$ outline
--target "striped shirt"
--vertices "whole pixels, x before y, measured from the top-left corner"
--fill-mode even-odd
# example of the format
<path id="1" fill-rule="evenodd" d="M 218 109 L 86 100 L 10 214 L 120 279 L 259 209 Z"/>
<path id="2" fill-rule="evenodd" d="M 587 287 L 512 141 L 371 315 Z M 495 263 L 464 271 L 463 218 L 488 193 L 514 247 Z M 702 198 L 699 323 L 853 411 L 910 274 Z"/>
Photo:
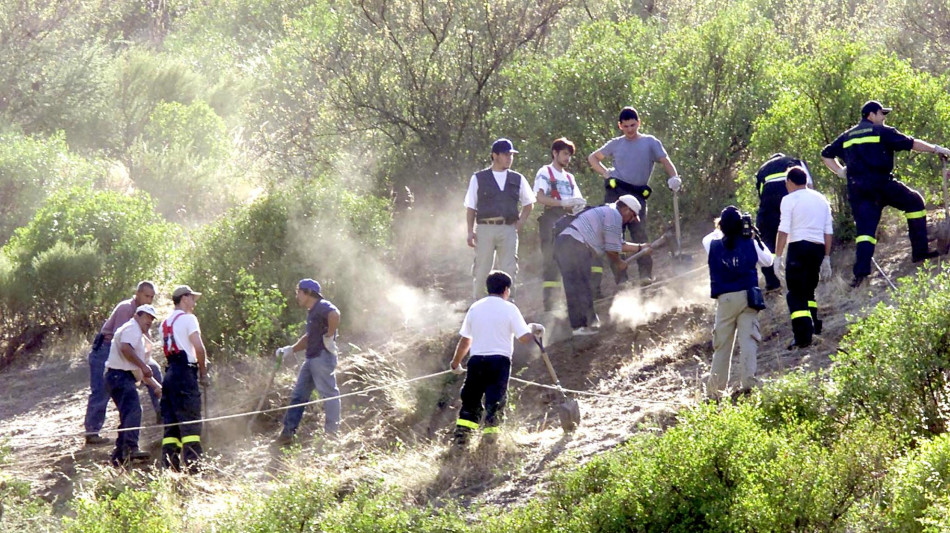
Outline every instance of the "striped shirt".
<path id="1" fill-rule="evenodd" d="M 568 228 L 562 233 L 590 246 L 600 256 L 606 251 L 621 253 L 623 243 L 622 228 L 623 223 L 621 214 L 616 208 L 616 204 L 608 204 L 603 206 L 589 209 L 580 214 Z"/>

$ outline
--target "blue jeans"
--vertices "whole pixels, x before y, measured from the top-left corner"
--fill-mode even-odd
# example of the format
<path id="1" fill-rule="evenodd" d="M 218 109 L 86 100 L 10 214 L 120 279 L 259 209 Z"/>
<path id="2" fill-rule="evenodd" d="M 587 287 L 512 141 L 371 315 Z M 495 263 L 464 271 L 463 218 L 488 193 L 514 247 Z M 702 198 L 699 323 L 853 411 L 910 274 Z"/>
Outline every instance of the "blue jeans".
<path id="1" fill-rule="evenodd" d="M 119 429 L 141 426 L 142 418 L 142 410 L 134 376 L 132 372 L 113 369 L 109 369 L 105 375 L 105 387 L 116 406 L 119 412 L 120 421 Z M 115 449 L 112 455 L 112 463 L 119 466 L 127 459 L 132 450 L 138 450 L 139 430 L 119 431 L 115 444 Z"/>
<path id="2" fill-rule="evenodd" d="M 97 348 L 95 342 L 88 356 L 90 371 L 90 387 L 91 391 L 88 400 L 84 425 L 86 433 L 93 434 L 99 434 L 104 424 L 109 397 L 104 376 L 105 372 L 105 364 L 110 353 L 111 341 L 102 341 Z M 151 388 L 146 387 L 153 407 L 156 413 L 160 413 L 159 399 Z M 158 363 L 149 365 L 157 382 L 162 383 L 162 373 Z"/>
<path id="3" fill-rule="evenodd" d="M 310 401 L 312 392 L 316 389 L 322 399 L 331 398 L 341 395 L 336 383 L 335 372 L 337 364 L 337 357 L 324 349 L 319 356 L 307 359 L 301 366 L 296 383 L 291 396 L 290 405 L 296 405 Z M 341 401 L 336 398 L 323 403 L 326 417 L 325 424 L 325 432 L 329 435 L 335 434 L 339 427 L 341 416 Z M 288 410 L 284 418 L 282 435 L 293 435 L 299 425 L 303 415 L 304 407 L 296 407 Z"/>
<path id="4" fill-rule="evenodd" d="M 97 434 L 102 429 L 109 400 L 109 395 L 106 390 L 104 377 L 105 365 L 111 346 L 111 342 L 100 341 L 99 336 L 88 356 L 90 371 L 90 387 L 91 391 L 88 400 L 84 425 L 86 433 Z"/>

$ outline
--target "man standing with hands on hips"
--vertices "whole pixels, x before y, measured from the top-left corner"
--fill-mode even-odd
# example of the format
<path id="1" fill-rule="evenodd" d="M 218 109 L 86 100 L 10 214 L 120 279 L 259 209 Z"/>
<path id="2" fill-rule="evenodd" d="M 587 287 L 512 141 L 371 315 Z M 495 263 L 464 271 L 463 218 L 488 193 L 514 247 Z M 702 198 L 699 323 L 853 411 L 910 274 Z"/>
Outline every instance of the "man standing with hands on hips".
<path id="1" fill-rule="evenodd" d="M 461 374 L 466 372 L 461 365 L 462 359 L 471 351 L 466 376 L 460 395 L 462 403 L 454 435 L 455 447 L 465 448 L 472 434 L 478 429 L 483 411 L 485 416 L 482 432 L 482 443 L 493 444 L 497 439 L 507 395 L 507 390 L 515 338 L 524 343 L 530 343 L 544 334 L 544 327 L 539 324 L 527 324 L 520 311 L 509 299 L 512 281 L 510 275 L 500 271 L 492 271 L 484 282 L 489 295 L 476 302 L 469 308 L 461 327 L 459 340 L 450 367 L 454 373 Z"/>
<path id="2" fill-rule="evenodd" d="M 652 190 L 648 185 L 655 163 L 661 163 L 669 177 L 667 184 L 672 191 L 678 192 L 683 183 L 662 144 L 656 137 L 638 132 L 641 124 L 637 110 L 629 106 L 622 109 L 619 115 L 618 127 L 624 134 L 612 139 L 588 157 L 588 161 L 593 170 L 603 176 L 605 185 L 605 204 L 616 202 L 619 197 L 628 194 L 634 196 L 640 204 L 639 220 L 626 224 L 624 229 L 629 229 L 631 242 L 650 242 L 646 229 L 648 211 L 647 204 Z M 652 282 L 652 258 L 648 255 L 637 259 L 641 283 L 648 284 Z M 613 158 L 614 168 L 607 168 L 601 162 L 607 158 Z"/>
<path id="3" fill-rule="evenodd" d="M 305 334 L 294 344 L 278 349 L 278 356 L 286 356 L 298 351 L 306 351 L 306 359 L 300 368 L 290 401 L 290 405 L 298 405 L 308 402 L 315 388 L 324 400 L 325 418 L 325 433 L 327 437 L 335 437 L 339 429 L 341 414 L 340 392 L 336 382 L 335 372 L 337 365 L 338 348 L 335 341 L 340 323 L 340 310 L 322 295 L 320 284 L 311 278 L 299 280 L 295 296 L 298 305 L 308 310 Z M 292 443 L 303 415 L 304 406 L 289 408 L 284 418 L 282 431 L 275 441 L 276 445 L 286 445 Z"/>
<path id="4" fill-rule="evenodd" d="M 510 274 L 513 280 L 517 272 L 518 233 L 528 218 L 536 198 L 524 175 L 510 170 L 516 150 L 509 139 L 502 138 L 495 141 L 492 146 L 490 167 L 475 173 L 471 178 L 464 200 L 467 228 L 467 244 L 476 251 L 473 269 L 473 301 L 478 299 L 484 286 L 484 281 L 493 266 Z"/>

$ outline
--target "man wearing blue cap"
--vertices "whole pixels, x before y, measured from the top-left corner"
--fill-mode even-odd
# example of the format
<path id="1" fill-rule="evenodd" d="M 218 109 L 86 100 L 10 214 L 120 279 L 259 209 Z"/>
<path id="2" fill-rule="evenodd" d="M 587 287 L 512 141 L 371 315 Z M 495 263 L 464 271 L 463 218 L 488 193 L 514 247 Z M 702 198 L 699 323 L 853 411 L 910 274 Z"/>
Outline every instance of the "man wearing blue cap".
<path id="1" fill-rule="evenodd" d="M 950 150 L 906 135 L 884 124 L 886 115 L 893 110 L 874 100 L 865 103 L 861 110 L 862 119 L 857 125 L 846 131 L 821 151 L 822 162 L 833 172 L 847 180 L 848 198 L 856 224 L 856 259 L 853 269 L 854 278 L 851 283 L 852 288 L 858 287 L 870 273 L 872 257 L 876 243 L 876 232 L 884 206 L 892 206 L 904 212 L 907 222 L 913 262 L 919 262 L 937 256 L 938 252 L 928 249 L 925 202 L 921 194 L 907 186 L 892 175 L 895 151 L 914 151 L 935 153 L 945 158 L 950 156 Z"/>
<path id="2" fill-rule="evenodd" d="M 473 269 L 473 301 L 483 295 L 485 279 L 493 268 L 506 272 L 514 279 L 517 269 L 518 232 L 530 215 L 536 196 L 524 176 L 511 170 L 513 154 L 517 153 L 510 140 L 501 137 L 492 144 L 491 166 L 472 175 L 463 204 L 466 208 L 467 244 L 476 251 Z"/>
<path id="3" fill-rule="evenodd" d="M 306 350 L 306 358 L 299 371 L 290 401 L 290 405 L 298 405 L 309 401 L 315 388 L 322 398 L 326 417 L 325 422 L 325 434 L 330 437 L 335 436 L 339 428 L 341 417 L 341 404 L 335 374 L 338 352 L 335 340 L 340 322 L 340 313 L 338 308 L 328 300 L 324 299 L 318 282 L 309 278 L 299 281 L 296 293 L 296 300 L 299 306 L 308 309 L 306 332 L 296 343 L 278 349 L 277 356 L 284 357 L 298 351 Z M 291 444 L 303 416 L 304 406 L 288 409 L 284 418 L 282 431 L 275 443 L 281 445 Z"/>

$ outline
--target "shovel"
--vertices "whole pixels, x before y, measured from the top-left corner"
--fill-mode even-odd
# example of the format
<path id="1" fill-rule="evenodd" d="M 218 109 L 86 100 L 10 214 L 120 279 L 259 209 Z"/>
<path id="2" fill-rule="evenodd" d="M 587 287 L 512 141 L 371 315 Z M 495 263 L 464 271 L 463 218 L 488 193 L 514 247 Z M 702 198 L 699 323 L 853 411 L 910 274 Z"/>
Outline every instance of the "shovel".
<path id="1" fill-rule="evenodd" d="M 555 406 L 561 422 L 562 428 L 565 432 L 572 432 L 580 424 L 581 418 L 580 410 L 578 402 L 567 397 L 565 392 L 561 385 L 540 338 L 535 338 L 535 341 L 539 346 L 543 360 L 554 383 L 563 401 Z"/>
<path id="2" fill-rule="evenodd" d="M 669 230 L 660 237 L 648 245 L 648 248 L 639 251 L 629 257 L 622 259 L 628 264 L 648 254 L 652 254 L 654 250 L 666 244 L 666 242 L 671 236 Z"/>
<path id="3" fill-rule="evenodd" d="M 689 267 L 692 263 L 692 259 L 691 255 L 682 253 L 681 244 L 681 238 L 680 221 L 678 201 L 678 191 L 672 191 L 674 216 L 675 238 L 676 245 L 675 250 L 671 250 L 674 267 Z"/>
<path id="4" fill-rule="evenodd" d="M 939 223 L 935 232 L 937 237 L 937 248 L 940 253 L 946 255 L 950 250 L 950 194 L 948 194 L 948 175 L 947 158 L 940 156 L 942 167 L 941 175 L 942 179 L 942 185 L 945 213 L 945 218 Z"/>
<path id="5" fill-rule="evenodd" d="M 261 396 L 257 405 L 247 424 L 247 430 L 249 433 L 252 431 L 253 425 L 257 417 L 257 415 L 261 410 L 274 381 L 276 375 L 282 365 L 283 353 L 283 349 L 277 353 L 274 367 L 271 372 L 269 379 L 262 395 Z"/>

